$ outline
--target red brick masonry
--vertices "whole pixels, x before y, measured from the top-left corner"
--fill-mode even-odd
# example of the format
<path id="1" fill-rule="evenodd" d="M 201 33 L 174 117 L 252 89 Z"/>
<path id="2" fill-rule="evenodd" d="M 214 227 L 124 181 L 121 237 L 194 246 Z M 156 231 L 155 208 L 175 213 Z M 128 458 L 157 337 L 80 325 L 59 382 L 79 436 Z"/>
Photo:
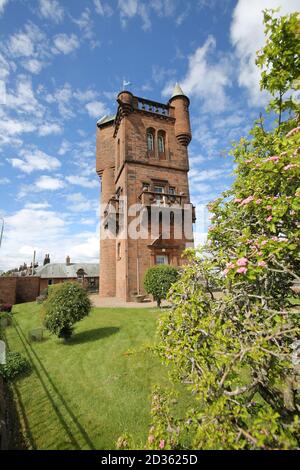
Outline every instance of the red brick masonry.
<path id="1" fill-rule="evenodd" d="M 39 294 L 40 290 L 40 278 L 36 277 L 0 277 L 0 302 L 14 304 L 26 302 L 34 301 Z"/>

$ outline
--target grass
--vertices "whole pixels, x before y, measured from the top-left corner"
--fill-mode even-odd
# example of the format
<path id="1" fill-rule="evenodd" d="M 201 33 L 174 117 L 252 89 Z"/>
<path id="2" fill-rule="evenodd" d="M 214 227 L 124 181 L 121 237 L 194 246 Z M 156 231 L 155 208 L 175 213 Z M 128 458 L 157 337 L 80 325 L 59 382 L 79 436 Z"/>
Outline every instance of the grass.
<path id="1" fill-rule="evenodd" d="M 145 345 L 153 344 L 158 313 L 156 309 L 106 309 L 94 308 L 89 316 L 77 325 L 74 336 L 68 345 L 46 332 L 45 339 L 41 342 L 30 343 L 26 337 L 31 329 L 41 326 L 40 306 L 34 303 L 14 306 L 14 325 L 6 329 L 6 338 L 10 349 L 24 353 L 32 363 L 33 372 L 15 382 L 14 391 L 21 421 L 29 448 L 34 449 L 113 449 L 119 436 L 125 433 L 131 434 L 137 442 L 145 442 L 150 421 L 150 407 L 151 389 L 154 384 L 169 385 L 167 371 Z"/>

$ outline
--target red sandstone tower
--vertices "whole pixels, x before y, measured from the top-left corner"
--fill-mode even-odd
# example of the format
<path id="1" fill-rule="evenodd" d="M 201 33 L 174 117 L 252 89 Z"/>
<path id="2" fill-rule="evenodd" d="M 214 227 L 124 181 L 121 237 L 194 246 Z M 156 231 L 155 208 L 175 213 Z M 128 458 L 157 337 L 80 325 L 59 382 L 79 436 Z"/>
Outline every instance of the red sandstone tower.
<path id="1" fill-rule="evenodd" d="M 106 116 L 97 122 L 97 138 L 96 161 L 97 172 L 101 179 L 100 291 L 100 297 L 115 297 L 128 301 L 133 300 L 136 294 L 143 294 L 143 280 L 145 272 L 151 265 L 164 263 L 178 266 L 183 263 L 182 252 L 193 243 L 192 226 L 194 219 L 194 209 L 190 203 L 188 177 L 189 165 L 187 148 L 191 138 L 189 111 L 189 100 L 177 83 L 168 105 L 137 97 L 128 91 L 121 91 L 117 98 L 118 108 L 116 116 Z"/>

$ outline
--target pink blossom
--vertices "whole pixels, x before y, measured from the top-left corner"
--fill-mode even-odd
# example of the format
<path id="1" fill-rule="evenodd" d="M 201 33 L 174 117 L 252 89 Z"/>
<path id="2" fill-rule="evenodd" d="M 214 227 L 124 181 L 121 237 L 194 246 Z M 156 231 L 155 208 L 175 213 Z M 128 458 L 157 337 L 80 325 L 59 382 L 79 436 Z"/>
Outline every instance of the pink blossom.
<path id="1" fill-rule="evenodd" d="M 239 198 L 235 198 L 234 201 L 234 203 L 239 203 L 243 200 Z"/>
<path id="2" fill-rule="evenodd" d="M 271 156 L 273 157 L 269 157 L 265 160 L 268 161 L 272 161 L 276 163 L 279 161 L 279 157 L 277 156 Z"/>
<path id="3" fill-rule="evenodd" d="M 230 262 L 226 264 L 226 268 L 229 269 L 233 269 L 235 267 L 234 263 Z"/>
<path id="4" fill-rule="evenodd" d="M 299 131 L 300 133 L 300 126 L 298 126 L 287 133 L 286 136 L 288 138 L 298 133 Z"/>
<path id="5" fill-rule="evenodd" d="M 272 210 L 272 206 L 270 205 L 269 204 L 266 208 L 268 209 L 266 210 Z"/>
<path id="6" fill-rule="evenodd" d="M 260 204 L 262 201 L 262 199 L 258 199 L 254 202 L 257 204 Z"/>
<path id="7" fill-rule="evenodd" d="M 265 267 L 266 266 L 266 262 L 264 261 L 259 261 L 258 264 L 259 267 Z"/>
<path id="8" fill-rule="evenodd" d="M 243 257 L 237 260 L 237 266 L 241 266 L 242 267 L 247 266 L 249 261 L 248 260 L 247 258 Z"/>
<path id="9" fill-rule="evenodd" d="M 261 246 L 265 246 L 268 242 L 267 240 L 263 240 L 261 243 Z"/>
<path id="10" fill-rule="evenodd" d="M 296 164 L 289 164 L 285 166 L 284 169 L 285 170 L 286 170 L 298 167 L 298 165 Z"/>
<path id="11" fill-rule="evenodd" d="M 272 221 L 273 217 L 271 215 L 267 217 L 266 220 L 268 222 Z"/>
<path id="12" fill-rule="evenodd" d="M 264 254 L 260 251 L 258 251 L 257 254 L 258 256 L 262 256 Z"/>
<path id="13" fill-rule="evenodd" d="M 164 449 L 165 445 L 165 440 L 160 440 L 159 447 L 160 449 Z"/>
<path id="14" fill-rule="evenodd" d="M 149 443 L 152 444 L 154 442 L 155 438 L 153 435 L 149 435 L 148 440 Z"/>
<path id="15" fill-rule="evenodd" d="M 241 205 L 245 205 L 253 201 L 254 199 L 254 198 L 252 195 L 246 198 L 247 199 L 242 200 Z"/>
<path id="16" fill-rule="evenodd" d="M 245 163 L 248 163 L 246 164 L 251 163 L 253 162 L 253 158 L 251 158 L 246 160 L 245 159 Z"/>
<path id="17" fill-rule="evenodd" d="M 242 274 L 246 274 L 248 270 L 246 267 L 240 267 L 237 271 L 237 273 Z"/>

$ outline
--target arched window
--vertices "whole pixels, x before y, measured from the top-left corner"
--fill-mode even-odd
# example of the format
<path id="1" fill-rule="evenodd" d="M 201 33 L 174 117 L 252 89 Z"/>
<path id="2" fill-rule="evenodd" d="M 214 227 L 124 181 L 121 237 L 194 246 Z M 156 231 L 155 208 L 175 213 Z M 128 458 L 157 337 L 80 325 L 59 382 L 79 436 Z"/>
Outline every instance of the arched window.
<path id="1" fill-rule="evenodd" d="M 158 149 L 159 153 L 164 153 L 165 151 L 164 139 L 163 135 L 160 134 L 158 137 Z"/>
<path id="2" fill-rule="evenodd" d="M 153 129 L 148 129 L 147 132 L 147 148 L 148 152 L 153 152 L 154 150 L 154 133 Z"/>
<path id="3" fill-rule="evenodd" d="M 166 143 L 165 133 L 164 131 L 160 131 L 159 130 L 157 139 L 158 147 L 158 154 L 160 158 L 165 158 L 165 147 L 166 147 L 165 143 Z"/>

